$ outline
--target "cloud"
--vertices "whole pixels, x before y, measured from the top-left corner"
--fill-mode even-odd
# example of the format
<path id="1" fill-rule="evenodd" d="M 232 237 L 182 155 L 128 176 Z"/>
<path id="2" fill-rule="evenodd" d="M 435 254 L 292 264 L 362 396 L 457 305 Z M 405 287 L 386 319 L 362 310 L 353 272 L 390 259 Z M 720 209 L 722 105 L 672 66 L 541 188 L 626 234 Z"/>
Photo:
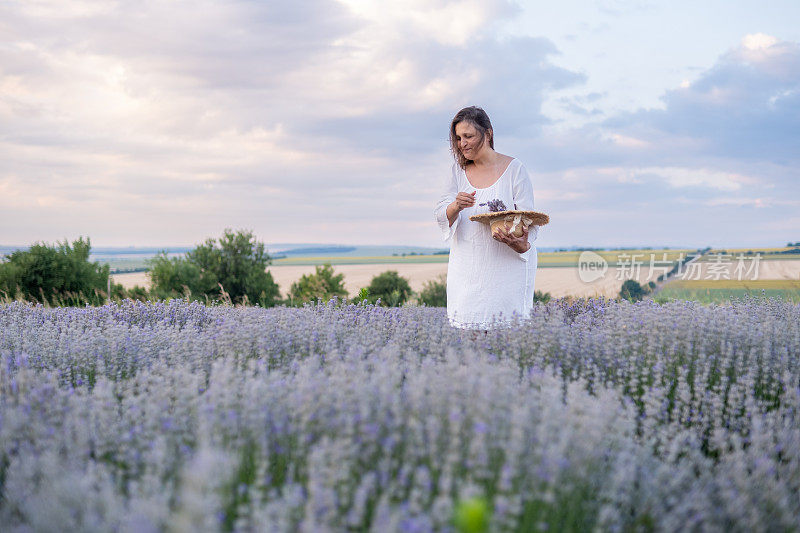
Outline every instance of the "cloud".
<path id="1" fill-rule="evenodd" d="M 540 111 L 544 91 L 581 82 L 585 78 L 553 65 L 548 59 L 559 52 L 546 38 L 497 38 L 497 26 L 519 10 L 507 1 L 423 2 L 248 1 L 98 2 L 39 0 L 4 2 L 0 8 L 0 182 L 0 243 L 62 238 L 61 232 L 86 231 L 105 243 L 192 243 L 237 221 L 254 228 L 267 240 L 397 242 L 390 228 L 430 218 L 430 208 L 421 208 L 420 198 L 434 198 L 449 165 L 446 138 L 450 118 L 461 105 L 483 104 L 505 135 L 536 133 L 548 120 Z M 434 226 L 403 237 L 410 243 L 430 240 Z M 315 215 L 287 222 L 299 208 Z M 378 220 L 365 229 L 361 220 Z"/>
<path id="2" fill-rule="evenodd" d="M 617 114 L 603 105 L 608 95 L 594 92 L 555 99 L 557 105 L 587 118 L 586 126 L 570 128 L 542 110 L 542 102 L 559 89 L 582 87 L 587 77 L 555 65 L 560 52 L 548 38 L 504 35 L 503 25 L 519 14 L 518 6 L 506 0 L 407 0 L 377 3 L 370 0 L 248 1 L 177 0 L 173 2 L 10 0 L 0 6 L 0 244 L 90 235 L 99 244 L 192 244 L 227 227 L 249 227 L 265 241 L 439 244 L 430 213 L 450 164 L 447 139 L 449 120 L 461 106 L 481 105 L 493 119 L 498 149 L 521 159 L 532 172 L 537 205 L 551 214 L 555 223 L 539 236 L 547 244 L 598 244 L 690 243 L 712 215 L 711 230 L 735 239 L 773 227 L 798 207 L 787 199 L 800 197 L 797 145 L 800 137 L 800 45 L 765 34 L 749 34 L 710 67 L 664 94 L 663 108 Z M 647 1 L 611 0 L 598 8 L 608 14 L 649 9 Z"/>
<path id="3" fill-rule="evenodd" d="M 499 136 L 536 135 L 550 120 L 541 113 L 542 96 L 547 90 L 581 82 L 583 77 L 552 65 L 546 59 L 557 50 L 545 39 L 519 38 L 500 40 L 480 38 L 460 47 L 440 44 L 431 39 L 413 43 L 389 42 L 377 48 L 368 63 L 380 70 L 381 63 L 401 65 L 405 70 L 394 85 L 388 84 L 381 89 L 372 87 L 357 99 L 365 108 L 363 112 L 349 116 L 320 117 L 309 123 L 301 122 L 299 133 L 310 133 L 312 137 L 329 136 L 331 142 L 341 141 L 353 146 L 392 156 L 404 155 L 413 156 L 447 144 L 449 122 L 457 109 L 470 105 L 480 105 L 489 113 Z"/>
<path id="4" fill-rule="evenodd" d="M 653 9 L 655 4 L 649 0 L 599 0 L 595 3 L 599 12 L 607 15 L 616 16 L 631 12 L 639 12 Z"/>
<path id="5" fill-rule="evenodd" d="M 603 122 L 604 129 L 652 143 L 660 143 L 671 158 L 689 159 L 698 155 L 774 161 L 791 165 L 800 161 L 800 96 L 800 43 L 781 41 L 765 34 L 752 34 L 744 37 L 740 45 L 723 55 L 713 67 L 704 72 L 694 81 L 667 92 L 663 97 L 664 109 L 652 109 L 619 115 Z"/>
<path id="6" fill-rule="evenodd" d="M 774 222 L 779 219 L 791 219 L 800 197 L 800 98 L 800 45 L 763 34 L 746 35 L 738 45 L 722 55 L 717 62 L 681 87 L 664 92 L 663 108 L 611 114 L 596 122 L 572 129 L 545 128 L 544 136 L 517 142 L 518 153 L 532 163 L 535 187 L 552 192 L 539 203 L 542 209 L 553 211 L 553 220 L 562 220 L 559 230 L 554 227 L 542 233 L 571 242 L 568 234 L 587 235 L 591 232 L 583 214 L 605 209 L 608 215 L 604 227 L 615 228 L 620 239 L 625 234 L 661 236 L 661 242 L 681 242 L 702 245 L 700 232 L 725 236 L 733 243 L 749 239 L 750 243 L 790 239 L 800 228 Z M 663 223 L 654 228 L 620 222 L 610 212 L 637 213 Z M 778 234 L 769 233 L 768 228 L 780 228 Z M 593 237 L 604 243 L 601 231 Z"/>
<path id="7" fill-rule="evenodd" d="M 548 241 L 592 245 L 617 245 L 658 244 L 703 246 L 708 244 L 752 246 L 792 240 L 800 229 L 794 214 L 800 204 L 800 151 L 800 103 L 797 99 L 800 76 L 799 45 L 762 35 L 748 36 L 693 81 L 664 94 L 664 109 L 646 109 L 631 113 L 620 113 L 580 128 L 566 129 L 547 128 L 541 137 L 516 142 L 516 152 L 531 164 L 535 190 L 547 192 L 537 197 L 537 206 L 550 214 L 553 224 L 539 235 Z"/>
<path id="8" fill-rule="evenodd" d="M 663 180 L 673 187 L 696 187 L 701 186 L 715 189 L 735 191 L 741 189 L 743 185 L 753 185 L 758 183 L 757 179 L 736 173 L 722 172 L 713 169 L 669 167 L 651 167 L 649 168 L 642 168 L 626 169 L 622 174 L 632 181 L 640 181 L 644 179 L 654 179 Z"/>
<path id="9" fill-rule="evenodd" d="M 796 208 L 800 207 L 800 200 L 789 200 L 772 197 L 750 197 L 752 196 L 740 197 L 717 197 L 706 201 L 706 205 L 711 206 L 727 206 L 744 207 L 769 208 L 779 206 L 787 206 L 792 208 Z"/>

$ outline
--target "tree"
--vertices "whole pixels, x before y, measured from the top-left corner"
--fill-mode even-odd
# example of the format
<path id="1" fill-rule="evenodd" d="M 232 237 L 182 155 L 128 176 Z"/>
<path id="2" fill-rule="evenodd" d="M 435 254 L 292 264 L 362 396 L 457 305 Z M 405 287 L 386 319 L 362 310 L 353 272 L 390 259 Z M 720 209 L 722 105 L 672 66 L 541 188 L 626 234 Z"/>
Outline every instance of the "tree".
<path id="1" fill-rule="evenodd" d="M 386 271 L 372 278 L 370 285 L 367 287 L 369 296 L 372 302 L 376 302 L 380 299 L 381 305 L 391 307 L 400 306 L 408 300 L 412 292 L 407 279 L 400 276 L 397 271 Z"/>
<path id="2" fill-rule="evenodd" d="M 348 295 L 343 283 L 344 275 L 340 274 L 334 275 L 334 270 L 330 264 L 326 264 L 322 266 L 316 266 L 314 274 L 304 275 L 297 282 L 293 283 L 289 292 L 289 299 L 292 304 L 300 304 L 318 300 L 322 300 L 327 301 L 334 297 L 344 297 Z"/>
<path id="3" fill-rule="evenodd" d="M 644 288 L 636 281 L 632 279 L 628 279 L 623 283 L 618 297 L 633 302 L 642 300 L 643 298 L 649 291 Z"/>
<path id="4" fill-rule="evenodd" d="M 279 295 L 278 287 L 266 268 L 271 262 L 263 243 L 257 242 L 252 232 L 240 230 L 235 233 L 227 228 L 220 239 L 208 238 L 204 243 L 187 253 L 185 258 L 168 258 L 164 251 L 150 261 L 154 295 L 160 298 L 185 297 L 197 300 L 230 301 L 236 304 L 252 303 L 267 307 L 275 305 Z"/>
<path id="5" fill-rule="evenodd" d="M 149 272 L 152 283 L 151 291 L 152 295 L 159 299 L 180 298 L 184 297 L 198 299 L 202 295 L 211 293 L 216 288 L 216 280 L 212 283 L 209 278 L 214 273 L 206 273 L 205 284 L 201 279 L 201 272 L 198 266 L 185 258 L 178 257 L 170 259 L 166 252 L 162 251 L 152 259 L 148 261 L 150 268 Z"/>
<path id="6" fill-rule="evenodd" d="M 122 293 L 121 298 L 127 298 L 144 302 L 148 301 L 148 292 L 146 288 L 136 285 L 130 289 L 124 290 L 121 285 L 116 285 L 122 289 Z M 112 297 L 114 292 L 114 288 L 112 288 Z"/>
<path id="7" fill-rule="evenodd" d="M 91 247 L 89 238 L 84 239 L 81 237 L 70 245 L 66 240 L 53 246 L 42 243 L 33 244 L 27 251 L 19 250 L 12 253 L 4 262 L 0 263 L 0 290 L 8 298 L 20 298 L 45 304 L 60 305 L 98 305 L 106 302 L 109 266 L 89 261 Z"/>
<path id="8" fill-rule="evenodd" d="M 446 307 L 447 303 L 447 296 L 446 277 L 442 274 L 438 279 L 426 281 L 421 292 L 419 294 L 418 301 L 421 305 L 425 305 L 431 307 Z"/>
<path id="9" fill-rule="evenodd" d="M 534 297 L 533 299 L 534 303 L 538 302 L 545 303 L 549 302 L 551 299 L 551 294 L 548 292 L 539 291 L 535 291 L 534 293 Z"/>
<path id="10" fill-rule="evenodd" d="M 350 299 L 351 304 L 367 304 L 371 303 L 368 287 L 362 287 L 356 296 Z"/>

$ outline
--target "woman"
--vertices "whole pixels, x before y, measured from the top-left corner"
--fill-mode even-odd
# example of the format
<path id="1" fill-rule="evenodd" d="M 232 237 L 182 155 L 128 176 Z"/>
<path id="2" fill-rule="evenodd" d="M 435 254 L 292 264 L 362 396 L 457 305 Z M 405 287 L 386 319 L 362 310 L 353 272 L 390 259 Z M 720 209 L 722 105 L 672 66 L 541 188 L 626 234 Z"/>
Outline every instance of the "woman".
<path id="1" fill-rule="evenodd" d="M 469 216 L 489 211 L 487 202 L 500 199 L 508 209 L 534 210 L 533 188 L 527 171 L 519 160 L 495 151 L 492 126 L 488 116 L 482 109 L 473 106 L 462 109 L 453 118 L 450 128 L 450 144 L 455 160 L 446 188 L 434 212 L 445 239 L 451 242 L 447 281 L 447 313 L 451 324 L 455 327 L 486 330 L 492 325 L 506 325 L 514 316 L 527 317 L 533 305 L 534 285 L 537 263 L 537 250 L 532 244 L 538 233 L 538 226 L 531 226 L 518 238 L 501 229 L 494 237 L 488 225 L 470 220 Z"/>

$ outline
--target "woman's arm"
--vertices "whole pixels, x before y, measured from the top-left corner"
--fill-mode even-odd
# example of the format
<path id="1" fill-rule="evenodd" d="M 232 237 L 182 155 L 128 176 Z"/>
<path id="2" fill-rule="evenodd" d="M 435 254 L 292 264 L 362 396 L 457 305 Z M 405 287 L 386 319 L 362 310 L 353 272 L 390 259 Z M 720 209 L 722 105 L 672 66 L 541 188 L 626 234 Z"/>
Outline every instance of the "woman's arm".
<path id="1" fill-rule="evenodd" d="M 454 164 L 451 171 L 451 175 L 445 186 L 445 190 L 441 196 L 434 210 L 434 216 L 443 234 L 444 240 L 449 240 L 453 235 L 458 224 L 459 216 L 460 212 L 465 208 L 474 205 L 475 199 L 475 191 L 471 194 L 458 191 L 458 178 L 456 165 Z"/>
<path id="2" fill-rule="evenodd" d="M 476 191 L 474 191 L 470 194 L 463 192 L 459 192 L 453 202 L 447 206 L 446 213 L 450 227 L 452 226 L 461 211 L 466 208 L 474 206 Z"/>
<path id="3" fill-rule="evenodd" d="M 517 210 L 533 210 L 533 190 L 530 178 L 526 169 L 521 165 L 519 171 L 515 175 L 512 187 L 513 202 Z M 538 232 L 538 226 L 531 226 L 527 228 L 523 226 L 523 234 L 519 237 L 515 237 L 502 227 L 498 228 L 498 232 L 493 233 L 493 238 L 508 245 L 511 249 L 520 254 L 524 254 L 530 250 L 532 246 L 531 242 L 536 239 Z M 525 261 L 527 261 L 526 256 L 519 256 Z"/>

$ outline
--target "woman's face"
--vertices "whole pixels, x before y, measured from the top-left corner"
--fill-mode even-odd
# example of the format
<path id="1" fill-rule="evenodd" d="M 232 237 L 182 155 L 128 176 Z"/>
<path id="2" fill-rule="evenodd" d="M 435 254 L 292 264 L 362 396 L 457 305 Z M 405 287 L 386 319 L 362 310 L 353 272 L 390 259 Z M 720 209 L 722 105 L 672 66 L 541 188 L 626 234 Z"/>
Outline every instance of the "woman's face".
<path id="1" fill-rule="evenodd" d="M 455 131 L 457 145 L 462 155 L 469 160 L 473 160 L 483 147 L 485 139 L 482 139 L 478 131 L 473 124 L 467 121 L 462 121 L 456 124 Z"/>

